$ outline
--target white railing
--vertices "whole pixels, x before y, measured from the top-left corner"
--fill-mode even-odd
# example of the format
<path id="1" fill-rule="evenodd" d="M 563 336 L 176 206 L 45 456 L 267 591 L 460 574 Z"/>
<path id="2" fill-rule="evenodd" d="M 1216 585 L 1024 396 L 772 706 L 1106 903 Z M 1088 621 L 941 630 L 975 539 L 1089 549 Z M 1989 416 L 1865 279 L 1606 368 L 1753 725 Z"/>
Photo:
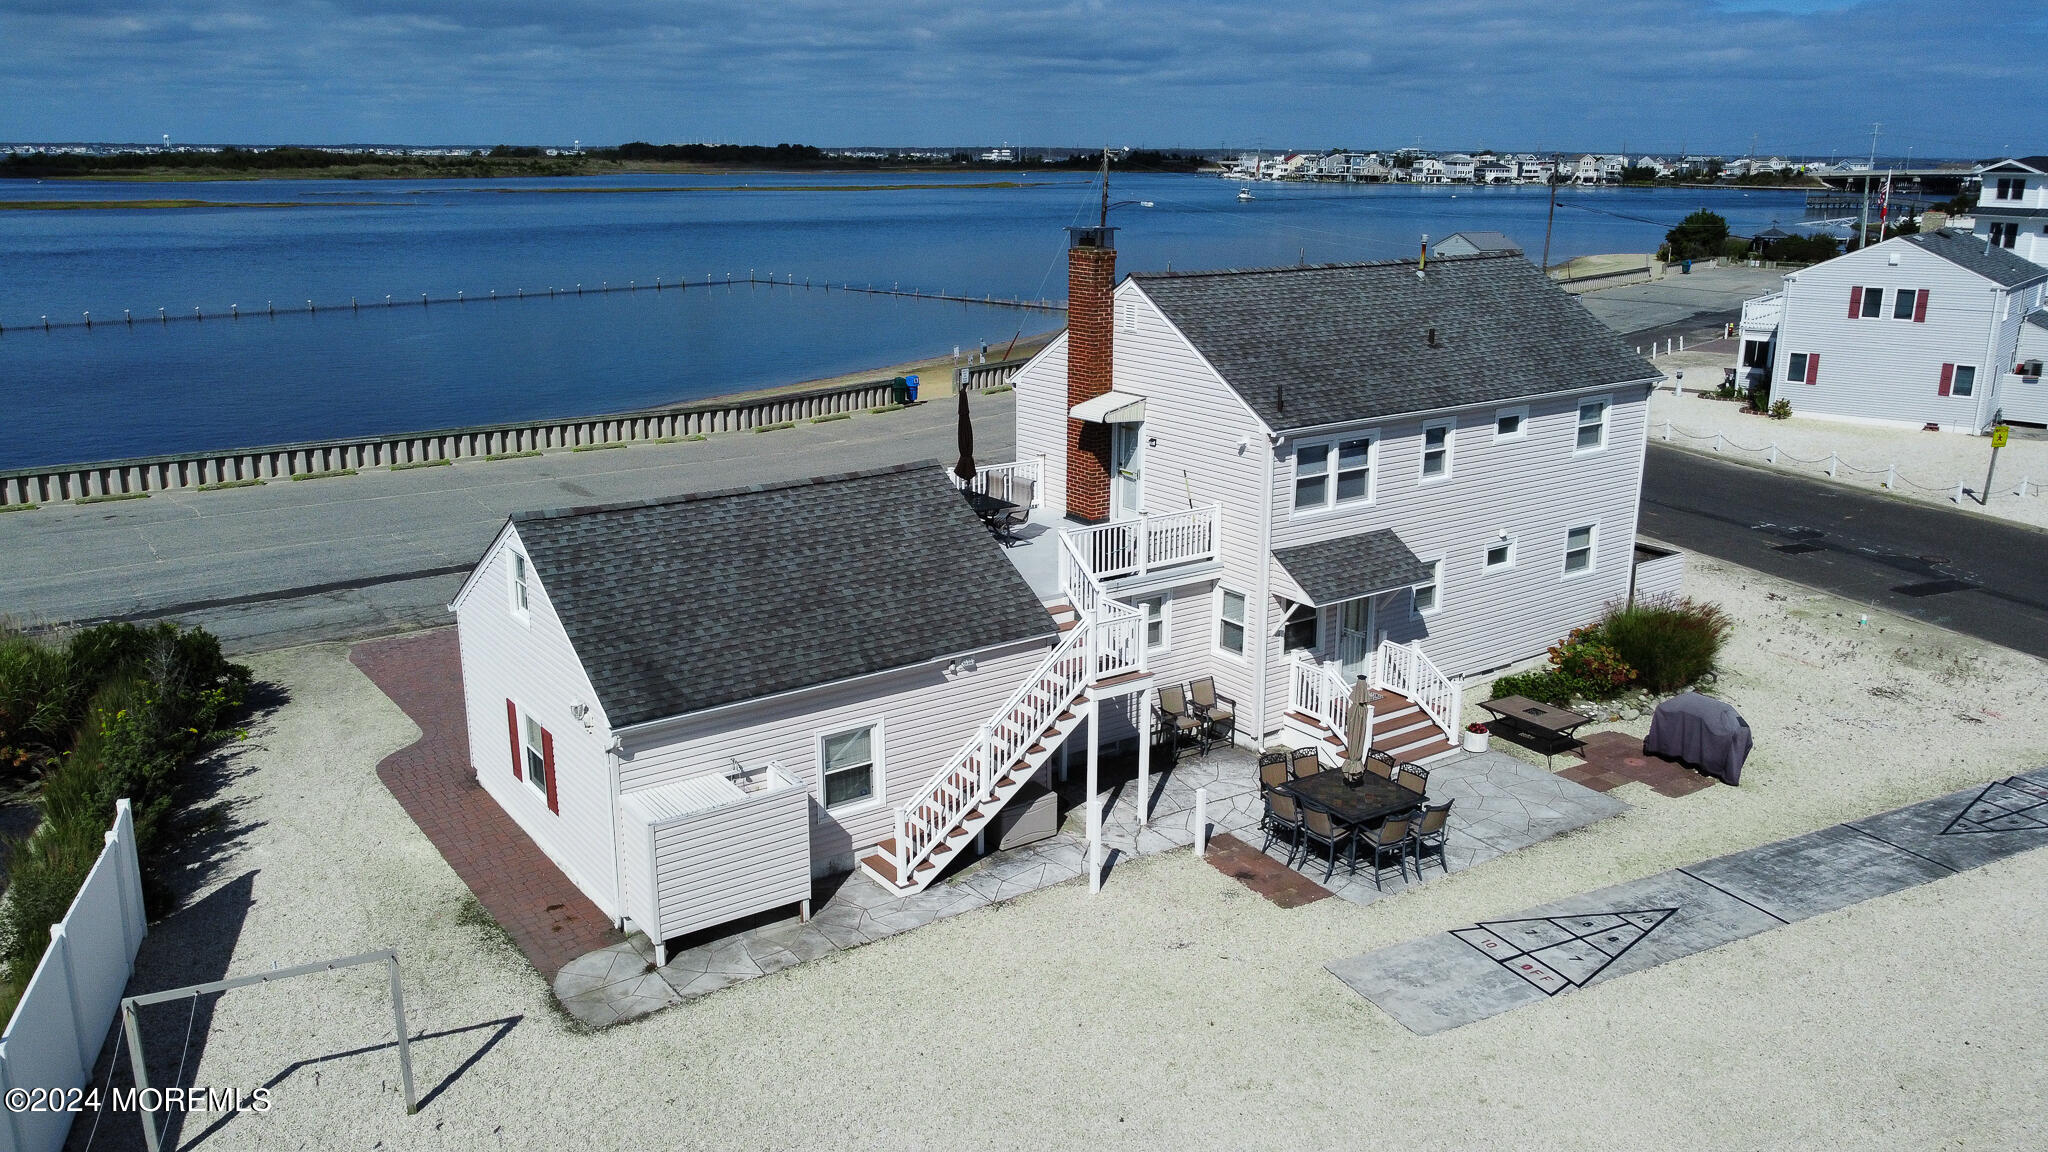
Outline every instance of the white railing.
<path id="1" fill-rule="evenodd" d="M 1036 507 L 1043 503 L 1042 462 L 1039 458 L 977 467 L 973 481 L 964 481 L 949 467 L 944 470 L 955 486 L 1011 503 L 1020 503 L 1016 496 L 1024 490 L 1025 483 L 1032 485 L 1027 506 Z"/>
<path id="2" fill-rule="evenodd" d="M 1462 685 L 1443 674 L 1423 652 L 1418 641 L 1400 644 L 1385 640 L 1377 653 L 1377 668 L 1373 687 L 1396 692 L 1412 701 L 1449 736 L 1456 731 L 1457 721 L 1462 712 Z"/>
<path id="3" fill-rule="evenodd" d="M 1784 307 L 1784 292 L 1779 292 L 1745 301 L 1742 308 L 1741 327 L 1745 329 L 1754 328 L 1775 328 L 1781 320 Z"/>
<path id="4" fill-rule="evenodd" d="M 1172 513 L 1142 516 L 1087 528 L 1067 530 L 1065 534 L 1074 538 L 1077 553 L 1087 571 L 1098 580 L 1126 577 L 1183 564 L 1216 560 L 1219 553 L 1220 507 L 1212 503 Z"/>
<path id="5" fill-rule="evenodd" d="M 13 1093 L 45 1091 L 56 1099 L 85 1085 L 116 1014 L 146 927 L 133 819 L 129 801 L 119 800 L 113 829 L 105 834 L 105 847 L 59 924 L 52 925 L 50 945 L 26 985 L 0 1042 L 0 1093 L 9 1097 L 0 1129 L 12 1138 L 9 1147 L 27 1152 L 51 1152 L 64 1146 L 73 1114 L 59 1107 L 38 1111 L 14 1107 Z"/>

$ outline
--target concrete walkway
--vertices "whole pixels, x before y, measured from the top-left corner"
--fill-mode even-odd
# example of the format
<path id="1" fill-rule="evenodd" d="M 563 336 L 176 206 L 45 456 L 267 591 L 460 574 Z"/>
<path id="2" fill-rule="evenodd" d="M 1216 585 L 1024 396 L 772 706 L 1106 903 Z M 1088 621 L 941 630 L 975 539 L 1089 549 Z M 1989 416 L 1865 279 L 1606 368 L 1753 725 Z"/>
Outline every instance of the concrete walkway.
<path id="1" fill-rule="evenodd" d="M 817 890 L 809 923 L 789 918 L 696 943 L 657 968 L 651 943 L 639 935 L 569 962 L 554 980 L 557 997 L 574 1017 L 595 1027 L 621 1022 L 760 976 L 1085 876 L 1087 848 L 1081 806 L 1073 802 L 1061 832 L 1047 840 L 976 860 L 917 895 L 899 898 L 858 872 Z M 1499 753 L 1459 755 L 1435 763 L 1430 780 L 1430 799 L 1455 799 L 1446 871 L 1456 871 L 1624 810 L 1626 805 Z M 1154 779 L 1149 822 L 1139 826 L 1135 779 L 1127 778 L 1104 789 L 1105 884 L 1112 882 L 1118 862 L 1193 845 L 1196 790 L 1206 789 L 1211 834 L 1233 834 L 1256 849 L 1263 809 L 1258 797 L 1256 757 L 1235 747 L 1186 758 Z M 1329 890 L 1355 903 L 1365 905 L 1424 881 L 1388 877 L 1383 891 L 1361 875 L 1334 877 Z M 1064 794 L 1078 802 L 1075 780 Z M 1278 846 L 1270 854 L 1276 862 L 1285 856 Z M 1320 880 L 1320 864 L 1309 877 Z"/>
<path id="2" fill-rule="evenodd" d="M 1936 880 L 2048 844 L 2048 768 L 1873 816 L 1533 908 L 1511 917 L 1483 922 L 1327 964 L 1339 979 L 1417 1034 L 1433 1034 L 1715 947 L 1786 924 Z"/>

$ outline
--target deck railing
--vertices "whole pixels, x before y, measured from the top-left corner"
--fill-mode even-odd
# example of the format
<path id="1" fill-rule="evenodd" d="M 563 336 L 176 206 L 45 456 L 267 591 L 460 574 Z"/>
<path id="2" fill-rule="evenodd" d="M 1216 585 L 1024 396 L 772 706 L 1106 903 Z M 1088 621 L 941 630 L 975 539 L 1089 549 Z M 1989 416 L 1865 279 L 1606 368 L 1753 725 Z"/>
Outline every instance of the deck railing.
<path id="1" fill-rule="evenodd" d="M 1376 656 L 1378 665 L 1373 686 L 1395 692 L 1411 700 L 1448 735 L 1455 732 L 1462 712 L 1462 684 L 1443 674 L 1424 653 L 1418 640 L 1400 644 L 1383 642 Z"/>
<path id="2" fill-rule="evenodd" d="M 964 481 L 949 467 L 944 470 L 955 487 L 1012 503 L 1026 503 L 1018 499 L 1027 483 L 1031 485 L 1028 507 L 1037 507 L 1043 503 L 1043 466 L 1041 457 L 999 464 L 977 466 L 973 481 Z"/>
<path id="3" fill-rule="evenodd" d="M 1089 574 L 1099 580 L 1118 579 L 1184 564 L 1212 561 L 1219 556 L 1220 507 L 1212 503 L 1166 514 L 1149 514 L 1087 528 L 1069 529 L 1063 534 L 1075 541 L 1076 552 Z"/>

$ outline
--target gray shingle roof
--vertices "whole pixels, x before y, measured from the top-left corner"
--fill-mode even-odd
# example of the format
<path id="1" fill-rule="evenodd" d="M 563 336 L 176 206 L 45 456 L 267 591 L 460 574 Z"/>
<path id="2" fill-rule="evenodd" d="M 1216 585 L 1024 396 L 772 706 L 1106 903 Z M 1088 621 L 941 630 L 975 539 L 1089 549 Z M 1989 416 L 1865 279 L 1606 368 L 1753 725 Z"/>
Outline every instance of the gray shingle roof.
<path id="1" fill-rule="evenodd" d="M 2029 313 L 2025 318 L 2025 322 L 2044 329 L 2048 329 L 2048 309 L 2041 309 Z"/>
<path id="2" fill-rule="evenodd" d="M 2048 270 L 2001 248 L 1988 246 L 1986 238 L 1942 228 L 1936 232 L 1905 235 L 1901 239 L 2007 288 L 2048 277 Z"/>
<path id="3" fill-rule="evenodd" d="M 531 565 L 560 618 L 612 725 L 621 727 L 1057 632 L 1050 615 L 933 461 L 891 469 L 604 507 L 518 514 L 512 518 Z"/>
<path id="4" fill-rule="evenodd" d="M 2012 206 L 2002 206 L 1994 203 L 1989 205 L 1980 203 L 1970 214 L 1976 217 L 2006 217 L 2033 218 L 2048 217 L 2048 208 Z"/>
<path id="5" fill-rule="evenodd" d="M 1518 254 L 1522 251 L 1520 246 L 1498 231 L 1482 230 L 1480 231 L 1463 231 L 1450 234 L 1433 246 L 1432 251 L 1454 239 L 1462 239 L 1481 252 L 1512 252 Z"/>
<path id="6" fill-rule="evenodd" d="M 1316 605 L 1322 606 L 1420 583 L 1428 577 L 1429 569 L 1391 529 L 1380 529 L 1362 534 L 1274 550 L 1274 557 Z"/>
<path id="7" fill-rule="evenodd" d="M 1132 277 L 1271 429 L 1284 431 L 1651 378 L 1658 373 L 1573 299 L 1521 256 L 1498 254 L 1434 258 L 1420 278 L 1412 261 L 1179 274 L 1137 274 Z M 1438 347 L 1427 345 L 1428 330 L 1435 329 Z"/>

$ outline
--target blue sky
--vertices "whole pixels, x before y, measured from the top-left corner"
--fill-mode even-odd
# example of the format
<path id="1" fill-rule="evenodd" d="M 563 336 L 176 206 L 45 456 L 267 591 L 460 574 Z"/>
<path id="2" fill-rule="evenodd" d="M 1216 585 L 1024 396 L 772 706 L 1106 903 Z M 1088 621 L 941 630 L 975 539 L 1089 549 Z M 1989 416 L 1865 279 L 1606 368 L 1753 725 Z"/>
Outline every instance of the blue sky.
<path id="1" fill-rule="evenodd" d="M 1975 0 L 1970 4 L 1793 0 L 1374 0 L 1244 3 L 1237 0 L 776 2 L 766 0 L 0 0 L 0 139 L 172 140 L 189 142 L 614 143 L 630 140 L 917 144 L 1388 146 L 1747 151 L 1863 154 L 1879 120 L 1881 154 L 1977 156 L 2048 151 L 2033 55 L 1999 46 L 2042 43 L 2048 7 L 2037 0 Z"/>

